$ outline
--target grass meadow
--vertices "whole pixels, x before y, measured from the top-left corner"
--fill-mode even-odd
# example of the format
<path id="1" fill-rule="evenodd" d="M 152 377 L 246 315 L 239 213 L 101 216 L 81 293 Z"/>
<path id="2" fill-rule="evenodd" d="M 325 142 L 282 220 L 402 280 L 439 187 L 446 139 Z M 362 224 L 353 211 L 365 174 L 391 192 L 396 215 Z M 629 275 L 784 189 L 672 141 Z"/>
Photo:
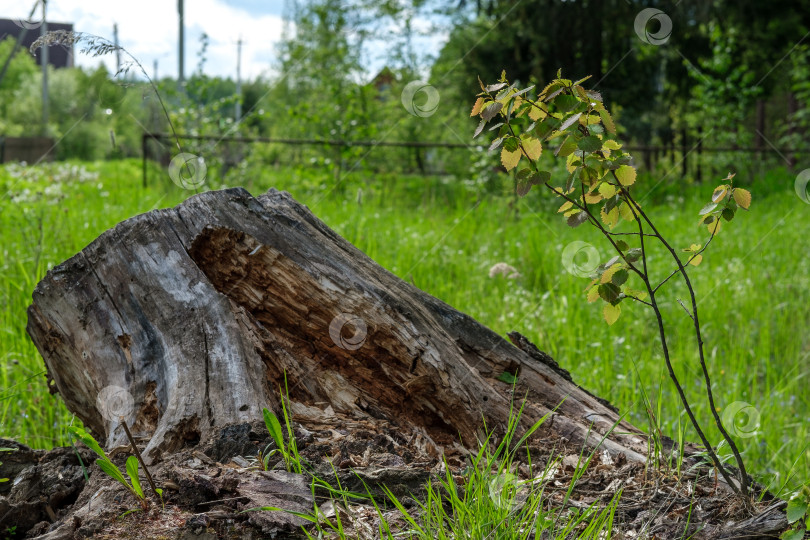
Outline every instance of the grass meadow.
<path id="1" fill-rule="evenodd" d="M 673 438 L 683 429 L 687 439 L 696 440 L 664 369 L 655 320 L 645 305 L 624 303 L 621 319 L 609 328 L 601 318 L 600 303 L 588 304 L 582 290 L 590 280 L 567 273 L 560 258 L 565 245 L 580 239 L 596 247 L 603 262 L 613 255 L 597 233 L 584 226 L 573 230 L 564 223 L 548 193 L 533 190 L 526 198 L 514 199 L 503 176 L 503 186 L 487 191 L 477 184 L 452 178 L 395 177 L 353 172 L 337 183 L 329 171 L 298 169 L 266 170 L 228 174 L 220 186 L 243 185 L 256 196 L 270 187 L 287 190 L 310 207 L 317 216 L 383 266 L 503 334 L 516 329 L 552 355 L 582 385 L 616 404 L 639 427 L 650 430 L 650 418 L 656 417 L 662 431 Z M 734 426 L 750 472 L 773 489 L 810 481 L 810 332 L 810 241 L 807 205 L 794 194 L 794 173 L 776 170 L 745 186 L 754 194 L 752 208 L 724 225 L 699 267 L 692 269 L 717 405 Z M 48 269 L 71 256 L 115 223 L 150 209 L 173 206 L 190 195 L 154 169 L 149 187 L 142 186 L 139 161 L 51 164 L 27 169 L 13 164 L 0 169 L 0 250 L 0 435 L 40 449 L 65 444 L 70 415 L 59 398 L 47 393 L 43 362 L 24 330 L 33 288 Z M 678 248 L 707 241 L 706 229 L 697 227 L 697 212 L 709 198 L 713 184 L 681 186 L 666 181 L 651 190 L 657 180 L 644 177 L 634 187 L 664 235 Z M 705 405 L 691 322 L 676 299 L 689 300 L 684 287 L 674 281 L 663 289 L 663 306 L 677 372 L 715 445 L 720 439 Z M 652 250 L 649 263 L 663 279 L 674 267 L 662 250 Z M 520 277 L 489 276 L 489 269 L 500 261 L 516 267 Z M 642 388 L 653 401 L 653 416 L 644 411 Z M 750 405 L 732 419 L 741 402 Z"/>

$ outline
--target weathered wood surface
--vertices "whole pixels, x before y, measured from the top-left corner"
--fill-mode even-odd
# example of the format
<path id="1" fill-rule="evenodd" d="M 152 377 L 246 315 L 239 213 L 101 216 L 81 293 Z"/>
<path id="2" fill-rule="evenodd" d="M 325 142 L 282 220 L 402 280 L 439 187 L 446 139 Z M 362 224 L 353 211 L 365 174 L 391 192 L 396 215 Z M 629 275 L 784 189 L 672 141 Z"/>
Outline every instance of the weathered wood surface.
<path id="1" fill-rule="evenodd" d="M 496 379 L 502 372 L 519 373 L 517 396 L 529 396 L 522 420 L 524 429 L 558 406 L 538 436 L 562 435 L 573 444 L 595 445 L 614 427 L 602 446 L 612 454 L 624 453 L 630 460 L 643 460 L 647 446 L 636 428 L 619 420 L 616 411 L 573 383 L 553 361 L 516 336 L 520 349 L 468 316 L 389 273 L 325 225 L 286 193 L 272 190 L 256 199 L 241 188 L 195 195 L 175 208 L 152 211 L 118 224 L 66 262 L 51 270 L 36 288 L 28 314 L 28 332 L 45 360 L 53 391 L 59 392 L 69 408 L 110 448 L 126 442 L 117 415 L 122 412 L 135 433 L 149 440 L 145 454 L 151 460 L 208 438 L 225 426 L 259 419 L 264 405 L 280 413 L 279 390 L 286 375 L 294 416 L 301 423 L 357 419 L 394 424 L 407 436 L 421 437 L 432 455 L 459 444 L 473 447 L 485 417 L 489 426 L 500 428 L 508 417 L 511 386 Z M 125 389 L 118 396 L 107 387 Z"/>

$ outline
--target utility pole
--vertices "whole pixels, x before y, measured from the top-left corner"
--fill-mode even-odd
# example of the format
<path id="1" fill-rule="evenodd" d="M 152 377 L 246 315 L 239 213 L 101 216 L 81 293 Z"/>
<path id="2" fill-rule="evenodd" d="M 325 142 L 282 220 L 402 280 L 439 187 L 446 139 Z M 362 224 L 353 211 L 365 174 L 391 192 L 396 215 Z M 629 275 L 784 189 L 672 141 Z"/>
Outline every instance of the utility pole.
<path id="1" fill-rule="evenodd" d="M 240 36 L 237 45 L 237 65 L 236 88 L 235 120 L 238 123 L 241 119 L 242 115 L 241 106 L 242 89 L 241 88 L 241 54 L 243 41 L 241 35 Z"/>
<path id="2" fill-rule="evenodd" d="M 178 54 L 178 84 L 182 90 L 184 83 L 184 0 L 178 0 L 179 33 Z"/>
<path id="3" fill-rule="evenodd" d="M 42 131 L 43 135 L 47 135 L 49 101 L 48 84 L 48 63 L 49 59 L 48 54 L 49 49 L 47 45 L 43 45 L 40 49 L 41 53 L 40 57 L 42 66 Z M 42 22 L 40 35 L 45 36 L 48 32 L 48 28 L 46 12 L 47 0 L 42 0 Z"/>
<path id="4" fill-rule="evenodd" d="M 121 61 L 119 44 L 117 23 L 114 23 L 113 27 L 114 43 L 115 47 L 116 63 L 116 76 L 120 72 L 121 66 Z"/>
<path id="5" fill-rule="evenodd" d="M 22 29 L 15 41 L 14 47 L 9 55 L 6 59 L 4 64 L 0 72 L 0 82 L 1 84 L 13 58 L 21 48 L 21 45 L 28 31 L 28 24 L 22 24 Z M 39 0 L 37 0 L 29 14 L 28 18 L 26 22 L 32 21 L 34 19 L 36 11 L 39 5 Z"/>

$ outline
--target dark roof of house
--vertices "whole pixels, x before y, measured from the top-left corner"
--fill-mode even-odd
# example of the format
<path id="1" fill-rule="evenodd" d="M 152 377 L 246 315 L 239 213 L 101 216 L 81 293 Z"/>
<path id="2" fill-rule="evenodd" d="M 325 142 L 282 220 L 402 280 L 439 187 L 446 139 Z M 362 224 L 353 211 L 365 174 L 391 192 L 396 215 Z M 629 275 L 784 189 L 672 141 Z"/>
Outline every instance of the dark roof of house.
<path id="1" fill-rule="evenodd" d="M 40 37 L 41 25 L 39 21 L 24 21 L 8 19 L 0 19 L 0 41 L 10 38 L 15 40 L 21 33 L 25 32 L 22 41 L 22 53 L 26 53 L 33 42 Z M 73 67 L 73 46 L 52 45 L 48 51 L 48 64 L 56 68 Z M 48 31 L 58 30 L 73 31 L 73 23 L 57 23 L 48 21 Z M 37 65 L 41 65 L 41 50 L 37 50 L 35 56 Z"/>

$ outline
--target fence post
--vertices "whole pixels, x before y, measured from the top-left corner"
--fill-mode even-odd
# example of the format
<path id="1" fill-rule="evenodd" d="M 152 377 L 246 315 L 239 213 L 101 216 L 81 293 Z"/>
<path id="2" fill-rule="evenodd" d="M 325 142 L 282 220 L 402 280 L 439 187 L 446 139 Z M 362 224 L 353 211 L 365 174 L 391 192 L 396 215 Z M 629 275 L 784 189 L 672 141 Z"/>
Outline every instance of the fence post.
<path id="1" fill-rule="evenodd" d="M 703 136 L 703 132 L 702 125 L 699 125 L 697 134 L 698 138 L 697 149 L 697 182 L 700 183 L 702 182 L 702 164 Z"/>
<path id="2" fill-rule="evenodd" d="M 788 120 L 789 128 L 788 132 L 790 136 L 788 140 L 790 141 L 790 146 L 795 148 L 796 144 L 795 142 L 797 131 L 798 133 L 795 116 L 798 111 L 799 107 L 798 101 L 793 92 L 788 92 Z M 794 153 L 789 153 L 788 158 L 788 167 L 791 172 L 796 167 L 796 157 Z"/>
<path id="3" fill-rule="evenodd" d="M 762 152 L 764 145 L 765 117 L 765 101 L 762 99 L 758 99 L 756 103 L 756 128 L 755 147 L 757 151 L 757 158 L 761 160 L 762 158 Z"/>
<path id="4" fill-rule="evenodd" d="M 147 188 L 147 132 L 142 133 L 142 180 L 143 188 Z"/>

